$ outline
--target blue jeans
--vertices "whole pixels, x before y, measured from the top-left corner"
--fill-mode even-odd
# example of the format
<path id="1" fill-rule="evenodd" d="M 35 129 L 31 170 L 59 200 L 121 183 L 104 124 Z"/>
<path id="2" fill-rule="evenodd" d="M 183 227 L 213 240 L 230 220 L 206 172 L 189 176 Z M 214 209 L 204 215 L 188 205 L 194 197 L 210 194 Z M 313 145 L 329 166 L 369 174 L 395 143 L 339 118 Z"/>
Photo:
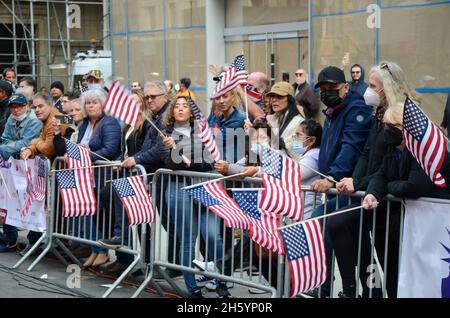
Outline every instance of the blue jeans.
<path id="1" fill-rule="evenodd" d="M 128 244 L 129 225 L 128 218 L 125 214 L 125 211 L 122 203 L 116 192 L 117 191 L 112 191 L 112 195 L 114 212 L 114 217 L 115 215 L 114 221 L 113 236 L 122 237 L 123 234 L 123 244 L 126 245 Z M 134 256 L 130 254 L 117 251 L 116 254 L 118 264 L 128 265 L 132 263 L 134 259 Z M 123 224 L 123 231 L 122 228 L 122 222 Z"/>
<path id="2" fill-rule="evenodd" d="M 97 216 L 95 215 L 93 216 L 79 217 L 75 218 L 75 231 L 77 232 L 79 226 L 80 230 L 79 237 L 86 239 L 96 241 L 101 237 L 99 232 L 97 237 L 96 220 Z M 100 247 L 95 246 L 91 246 L 92 253 L 99 253 L 106 254 L 108 253 L 108 249 Z M 88 246 L 85 244 L 80 244 L 80 246 Z M 92 234 L 91 231 L 91 224 L 92 226 Z M 90 221 L 92 217 L 93 221 Z"/>
<path id="3" fill-rule="evenodd" d="M 184 192 L 180 189 L 187 184 L 183 185 L 177 188 L 177 182 L 171 181 L 166 188 L 165 197 L 167 205 L 169 210 L 170 222 L 175 223 L 177 238 L 180 242 L 180 256 L 181 264 L 186 267 L 191 267 L 191 263 L 195 258 L 195 250 L 198 233 L 198 224 L 200 220 L 200 232 L 208 247 L 208 255 L 205 255 L 205 260 L 218 260 L 222 258 L 222 251 L 223 241 L 221 233 L 221 219 L 212 212 L 208 212 L 204 206 L 200 206 L 200 212 L 197 204 L 192 204 L 193 212 L 191 216 L 191 198 Z M 189 293 L 190 294 L 197 290 L 195 278 L 195 273 L 184 272 L 184 280 Z M 217 249 L 215 252 L 215 246 Z"/>

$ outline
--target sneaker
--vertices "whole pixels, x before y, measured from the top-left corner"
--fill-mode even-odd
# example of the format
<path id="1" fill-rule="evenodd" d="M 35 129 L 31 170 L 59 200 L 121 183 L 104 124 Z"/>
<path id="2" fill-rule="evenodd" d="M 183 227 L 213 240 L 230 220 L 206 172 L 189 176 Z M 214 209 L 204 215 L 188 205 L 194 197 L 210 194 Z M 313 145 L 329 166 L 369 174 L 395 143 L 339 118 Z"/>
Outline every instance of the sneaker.
<path id="1" fill-rule="evenodd" d="M 202 275 L 203 276 L 201 276 L 197 278 L 196 277 L 196 282 L 197 286 L 202 287 L 204 287 L 208 282 L 212 281 L 212 279 Z"/>
<path id="2" fill-rule="evenodd" d="M 203 262 L 198 260 L 194 260 L 191 262 L 195 265 L 194 266 L 203 271 L 206 271 L 214 273 L 218 273 L 219 271 L 214 262 L 210 261 L 211 262 Z"/>
<path id="3" fill-rule="evenodd" d="M 219 283 L 220 282 L 216 279 L 214 279 L 209 282 L 205 284 L 205 288 L 209 290 L 210 291 L 216 291 L 217 287 Z M 232 282 L 226 282 L 226 288 L 228 288 L 229 289 L 234 287 L 234 283 Z"/>
<path id="4" fill-rule="evenodd" d="M 261 275 L 257 278 L 256 283 L 260 284 L 267 287 L 271 287 L 270 283 L 267 281 L 265 277 Z M 248 289 L 248 290 L 250 294 L 265 294 L 270 292 L 263 290 L 256 288 L 252 288 L 254 287 Z"/>
<path id="5" fill-rule="evenodd" d="M 217 298 L 233 298 L 231 294 L 229 292 L 227 286 L 225 282 L 220 282 L 217 286 L 216 292 L 217 294 Z"/>
<path id="6" fill-rule="evenodd" d="M 0 244 L 0 253 L 13 252 L 17 250 L 17 243 L 12 244 L 10 243 L 6 244 Z"/>
<path id="7" fill-rule="evenodd" d="M 117 236 L 115 236 L 110 239 L 102 239 L 98 241 L 98 243 L 108 248 L 115 249 L 117 249 L 124 245 L 122 243 L 122 238 Z"/>

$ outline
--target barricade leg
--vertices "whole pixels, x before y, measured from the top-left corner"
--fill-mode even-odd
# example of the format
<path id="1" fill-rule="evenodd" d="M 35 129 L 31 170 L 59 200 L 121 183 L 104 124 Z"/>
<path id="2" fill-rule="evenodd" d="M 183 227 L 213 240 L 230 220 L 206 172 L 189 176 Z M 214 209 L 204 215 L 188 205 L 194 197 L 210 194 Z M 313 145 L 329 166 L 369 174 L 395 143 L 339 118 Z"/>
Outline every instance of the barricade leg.
<path id="1" fill-rule="evenodd" d="M 80 267 L 82 267 L 82 265 L 81 263 L 73 254 L 59 239 L 56 239 L 56 242 L 61 248 L 64 252 L 70 259 L 71 260 Z"/>
<path id="2" fill-rule="evenodd" d="M 50 250 L 52 247 L 52 240 L 53 239 L 49 238 L 49 242 L 48 243 L 42 252 L 35 260 L 27 269 L 28 272 L 32 272 L 35 267 L 42 259 Z"/>
<path id="3" fill-rule="evenodd" d="M 138 263 L 140 260 L 140 256 L 138 252 L 136 255 L 135 253 L 135 259 L 123 272 L 114 282 L 110 288 L 102 295 L 102 298 L 106 298 L 109 297 L 109 296 L 126 277 L 131 271 Z"/>
<path id="4" fill-rule="evenodd" d="M 13 266 L 13 269 L 18 269 L 33 253 L 46 238 L 47 240 L 47 234 L 44 232 L 43 234 L 38 240 L 24 256 Z"/>

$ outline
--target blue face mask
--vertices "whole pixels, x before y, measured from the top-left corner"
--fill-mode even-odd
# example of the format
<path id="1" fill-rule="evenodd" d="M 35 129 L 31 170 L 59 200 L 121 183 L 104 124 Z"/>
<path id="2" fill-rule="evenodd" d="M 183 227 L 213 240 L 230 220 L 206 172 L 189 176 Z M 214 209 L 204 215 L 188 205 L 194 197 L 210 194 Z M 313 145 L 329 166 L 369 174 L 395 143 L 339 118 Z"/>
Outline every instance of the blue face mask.
<path id="1" fill-rule="evenodd" d="M 256 154 L 260 154 L 262 151 L 264 146 L 270 148 L 270 145 L 267 143 L 253 143 L 251 146 L 251 151 Z"/>
<path id="2" fill-rule="evenodd" d="M 292 143 L 292 148 L 293 152 L 294 152 L 299 155 L 303 155 L 305 153 L 306 149 L 304 147 L 303 142 L 297 140 Z"/>
<path id="3" fill-rule="evenodd" d="M 98 83 L 93 83 L 88 85 L 89 90 L 100 90 L 102 88 L 100 84 Z"/>

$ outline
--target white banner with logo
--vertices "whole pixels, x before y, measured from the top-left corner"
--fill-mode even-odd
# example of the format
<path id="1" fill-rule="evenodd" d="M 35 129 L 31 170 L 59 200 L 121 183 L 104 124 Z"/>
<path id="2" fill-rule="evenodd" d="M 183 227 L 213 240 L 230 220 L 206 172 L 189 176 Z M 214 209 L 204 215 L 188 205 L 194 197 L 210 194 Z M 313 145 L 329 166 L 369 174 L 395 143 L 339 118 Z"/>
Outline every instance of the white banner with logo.
<path id="1" fill-rule="evenodd" d="M 450 298 L 450 204 L 445 204 L 411 201 L 406 201 L 406 211 L 405 216 L 398 291 L 398 298 Z"/>
<path id="2" fill-rule="evenodd" d="M 10 158 L 7 162 L 3 162 L 1 166 L 1 171 L 3 178 L 0 175 L 0 212 L 4 219 L 6 224 L 38 232 L 44 232 L 46 228 L 45 201 L 34 201 L 32 202 L 28 212 L 25 216 L 21 216 L 21 212 L 25 202 L 27 186 L 27 182 L 25 162 L 22 160 L 18 160 Z M 31 175 L 35 176 L 34 160 L 28 160 L 28 165 L 31 170 Z"/>

